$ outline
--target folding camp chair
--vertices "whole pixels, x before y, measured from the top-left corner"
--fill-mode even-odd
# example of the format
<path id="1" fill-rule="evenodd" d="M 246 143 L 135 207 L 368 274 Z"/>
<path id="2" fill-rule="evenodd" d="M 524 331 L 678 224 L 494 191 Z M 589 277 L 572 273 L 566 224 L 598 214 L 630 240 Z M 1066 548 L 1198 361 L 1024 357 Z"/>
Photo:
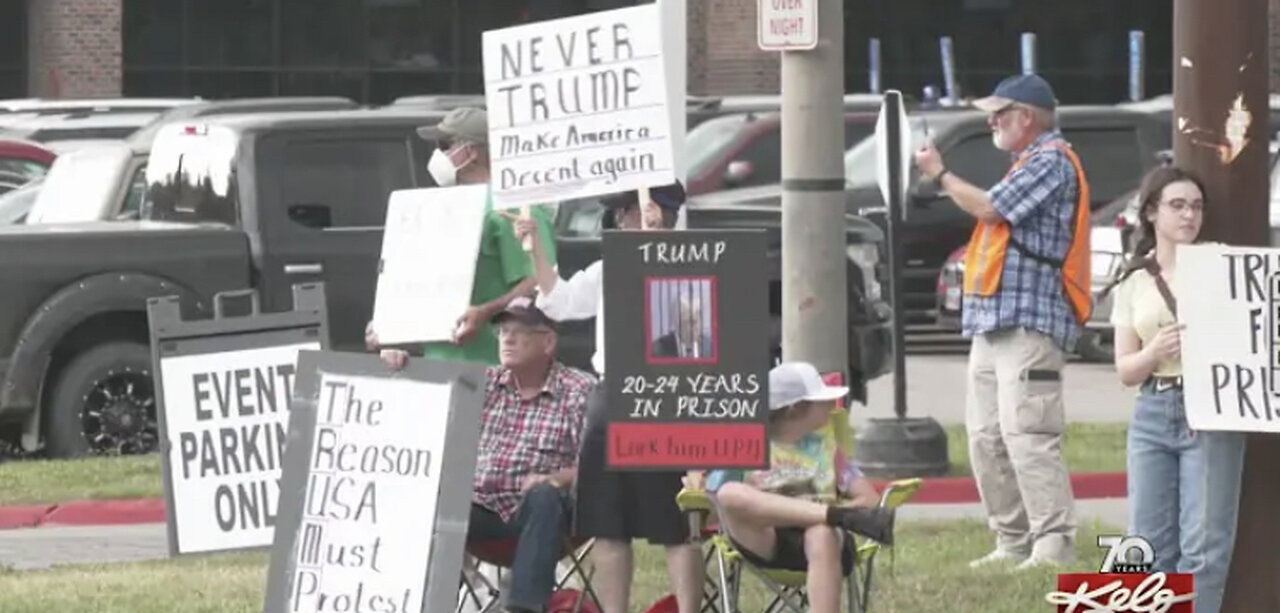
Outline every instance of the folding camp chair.
<path id="1" fill-rule="evenodd" d="M 516 545 L 515 539 L 468 542 L 466 547 L 467 555 L 461 580 L 462 593 L 454 613 L 461 613 L 469 602 L 481 613 L 493 613 L 502 609 L 501 594 L 502 573 L 510 569 L 514 560 Z M 591 613 L 600 611 L 599 599 L 590 584 L 591 574 L 583 566 L 595 541 L 588 539 L 573 539 L 566 537 L 564 541 L 562 564 L 567 562 L 569 569 L 558 579 L 546 609 L 547 613 Z M 498 581 L 491 580 L 478 570 L 479 563 L 489 564 L 499 569 Z M 581 583 L 581 590 L 575 589 L 570 584 Z"/>
<path id="2" fill-rule="evenodd" d="M 741 613 L 738 603 L 744 567 L 775 595 L 764 611 L 768 613 L 792 612 L 803 613 L 807 611 L 806 572 L 755 567 L 745 560 L 722 527 L 711 528 L 711 520 L 715 513 L 714 503 L 708 493 L 702 489 L 684 488 L 677 497 L 677 503 L 684 512 L 708 528 L 701 533 L 710 545 L 707 557 L 716 561 L 718 581 L 708 572 L 708 596 L 702 611 L 715 611 L 719 613 Z M 847 532 L 846 539 L 855 552 L 853 572 L 845 579 L 847 610 L 851 613 L 866 613 L 873 578 L 875 557 L 883 547 L 879 543 L 859 541 Z M 922 484 L 921 479 L 905 479 L 889 483 L 882 492 L 879 505 L 883 508 L 896 509 L 910 499 Z M 847 412 L 841 409 L 833 411 L 828 425 L 842 450 L 846 453 L 852 452 L 852 430 L 849 425 Z"/>

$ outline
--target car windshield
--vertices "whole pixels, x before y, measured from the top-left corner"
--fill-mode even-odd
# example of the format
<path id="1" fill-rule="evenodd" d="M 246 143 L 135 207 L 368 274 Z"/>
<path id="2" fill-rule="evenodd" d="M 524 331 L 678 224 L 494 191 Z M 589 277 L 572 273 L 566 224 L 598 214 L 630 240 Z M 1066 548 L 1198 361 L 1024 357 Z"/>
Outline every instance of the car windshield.
<path id="1" fill-rule="evenodd" d="M 709 120 L 699 124 L 687 133 L 685 146 L 688 159 L 688 175 L 693 176 L 701 173 L 718 158 L 718 154 L 736 138 L 742 127 L 748 120 L 748 115 L 732 115 Z"/>
<path id="2" fill-rule="evenodd" d="M 27 223 L 64 223 L 102 220 L 106 215 L 117 184 L 132 155 L 128 147 L 121 144 L 91 146 L 60 155 L 45 176 L 45 188 L 41 190 L 30 212 Z"/>
<path id="3" fill-rule="evenodd" d="M 876 139 L 874 133 L 863 139 L 846 152 L 844 157 L 845 177 L 847 185 L 874 185 L 877 181 L 876 161 L 877 151 Z M 919 117 L 912 117 L 907 120 L 912 129 L 911 142 L 912 149 L 921 145 L 924 139 L 923 123 Z M 915 172 L 913 167 L 911 172 Z"/>
<path id="4" fill-rule="evenodd" d="M 8 225 L 18 223 L 26 217 L 35 201 L 43 184 L 43 179 L 36 179 L 18 188 L 0 196 L 0 225 Z"/>

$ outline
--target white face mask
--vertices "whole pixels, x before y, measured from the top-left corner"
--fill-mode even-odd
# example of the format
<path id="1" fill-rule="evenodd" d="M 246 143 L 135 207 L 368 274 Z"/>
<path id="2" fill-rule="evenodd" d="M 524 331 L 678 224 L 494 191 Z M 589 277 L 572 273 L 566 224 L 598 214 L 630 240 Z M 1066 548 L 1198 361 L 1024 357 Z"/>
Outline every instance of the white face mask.
<path id="1" fill-rule="evenodd" d="M 428 163 L 427 169 L 439 187 L 448 187 L 456 185 L 457 179 L 457 168 L 445 152 L 437 149 L 432 154 Z"/>

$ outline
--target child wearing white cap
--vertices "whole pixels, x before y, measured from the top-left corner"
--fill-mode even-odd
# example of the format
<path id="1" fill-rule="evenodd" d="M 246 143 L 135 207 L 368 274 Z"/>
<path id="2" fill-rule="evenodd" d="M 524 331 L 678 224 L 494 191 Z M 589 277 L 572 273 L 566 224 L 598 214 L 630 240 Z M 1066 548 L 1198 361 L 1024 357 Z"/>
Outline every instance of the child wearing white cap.
<path id="1" fill-rule="evenodd" d="M 793 361 L 776 366 L 769 373 L 770 409 L 769 426 L 771 465 L 767 470 L 715 470 L 707 475 L 707 489 L 715 498 L 718 517 L 736 547 L 751 564 L 767 568 L 808 571 L 807 588 L 812 613 L 838 613 L 842 581 L 852 570 L 855 550 L 843 533 L 847 530 L 886 544 L 892 544 L 893 512 L 878 508 L 879 496 L 871 483 L 839 448 L 834 437 L 820 432 L 829 421 L 830 413 L 848 392 L 848 387 L 826 386 L 814 365 Z"/>

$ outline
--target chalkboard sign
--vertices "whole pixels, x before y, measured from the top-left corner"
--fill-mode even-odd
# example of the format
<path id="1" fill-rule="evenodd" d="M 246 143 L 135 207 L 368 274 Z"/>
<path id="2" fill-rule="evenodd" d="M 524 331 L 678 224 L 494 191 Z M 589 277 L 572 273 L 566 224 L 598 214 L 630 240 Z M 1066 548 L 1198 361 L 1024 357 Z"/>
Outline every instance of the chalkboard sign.
<path id="1" fill-rule="evenodd" d="M 609 468 L 629 470 L 659 469 L 762 468 L 769 466 L 766 439 L 769 358 L 768 267 L 765 231 L 730 230 L 726 231 L 611 231 L 604 234 L 604 272 L 606 384 L 610 415 L 607 431 L 607 460 Z"/>
<path id="2" fill-rule="evenodd" d="M 298 351 L 328 347 L 327 321 L 323 283 L 307 283 L 293 286 L 294 311 L 259 313 L 257 294 L 250 290 L 225 292 L 214 297 L 214 318 L 182 321 L 180 299 L 176 296 L 149 299 L 148 310 L 166 512 L 169 555 L 266 548 L 271 545 L 278 511 L 279 483 Z M 237 297 L 249 297 L 252 307 L 246 316 L 224 317 L 224 301 Z"/>
<path id="3" fill-rule="evenodd" d="M 484 386 L 483 365 L 413 359 L 404 370 L 393 373 L 374 355 L 306 351 L 301 353 L 286 450 L 279 525 L 272 550 L 265 613 L 344 611 L 438 612 L 455 609 L 470 510 Z"/>

